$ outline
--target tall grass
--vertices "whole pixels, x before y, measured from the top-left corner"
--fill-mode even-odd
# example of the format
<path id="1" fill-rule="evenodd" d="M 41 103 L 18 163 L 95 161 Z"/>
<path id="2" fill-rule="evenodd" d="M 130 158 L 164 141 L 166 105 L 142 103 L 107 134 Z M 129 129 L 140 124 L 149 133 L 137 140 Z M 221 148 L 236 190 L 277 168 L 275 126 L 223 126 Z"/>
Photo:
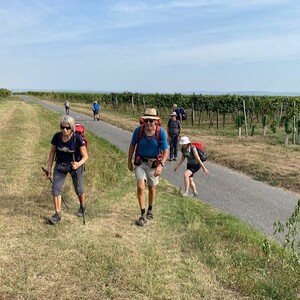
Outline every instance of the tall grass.
<path id="1" fill-rule="evenodd" d="M 90 157 L 86 165 L 85 182 L 88 206 L 85 226 L 75 215 L 78 203 L 69 179 L 66 183 L 63 196 L 69 207 L 63 207 L 62 220 L 58 226 L 49 226 L 44 219 L 53 213 L 49 181 L 43 177 L 40 166 L 46 163 L 52 135 L 58 128 L 59 116 L 36 105 L 12 100 L 0 103 L 1 132 L 0 141 L 2 146 L 0 152 L 2 160 L 0 174 L 1 215 L 0 222 L 0 299 L 208 299 L 297 299 L 299 295 L 299 265 L 283 265 L 281 247 L 271 242 L 271 255 L 267 256 L 262 250 L 262 243 L 265 237 L 245 224 L 195 199 L 181 197 L 177 189 L 162 180 L 159 185 L 155 207 L 155 219 L 141 228 L 133 224 L 139 213 L 134 176 L 126 168 L 126 155 L 105 141 L 88 133 Z"/>

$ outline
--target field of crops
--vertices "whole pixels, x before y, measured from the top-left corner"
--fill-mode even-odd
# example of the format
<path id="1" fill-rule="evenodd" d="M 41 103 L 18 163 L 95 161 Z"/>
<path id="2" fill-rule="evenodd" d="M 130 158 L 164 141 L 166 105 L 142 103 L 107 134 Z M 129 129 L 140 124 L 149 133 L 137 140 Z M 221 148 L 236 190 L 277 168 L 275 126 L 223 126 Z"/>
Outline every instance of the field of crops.
<path id="1" fill-rule="evenodd" d="M 186 110 L 188 115 L 188 119 L 185 123 L 192 126 L 206 126 L 206 128 L 230 128 L 237 127 L 240 136 L 244 131 L 246 136 L 249 135 L 253 136 L 258 127 L 263 128 L 263 135 L 266 135 L 268 128 L 270 132 L 275 134 L 278 130 L 282 130 L 286 136 L 285 143 L 287 144 L 290 136 L 292 133 L 292 144 L 299 143 L 300 121 L 300 100 L 298 97 L 278 96 L 255 96 L 230 94 L 222 95 L 185 95 L 177 93 L 173 94 L 143 94 L 127 92 L 119 93 L 84 93 L 62 92 L 45 92 L 29 91 L 27 94 L 61 102 L 67 101 L 79 103 L 92 103 L 95 99 L 101 103 L 102 107 L 126 112 L 139 113 L 143 111 L 146 107 L 156 107 L 160 115 L 168 115 L 174 103 Z"/>

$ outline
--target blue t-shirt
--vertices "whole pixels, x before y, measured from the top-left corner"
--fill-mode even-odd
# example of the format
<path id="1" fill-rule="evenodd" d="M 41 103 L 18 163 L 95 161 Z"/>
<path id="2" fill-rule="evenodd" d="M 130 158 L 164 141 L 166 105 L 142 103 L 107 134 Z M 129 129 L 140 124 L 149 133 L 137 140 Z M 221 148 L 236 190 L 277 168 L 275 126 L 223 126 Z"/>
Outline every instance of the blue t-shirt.
<path id="1" fill-rule="evenodd" d="M 94 103 L 93 106 L 93 110 L 95 111 L 99 111 L 100 107 L 101 106 L 97 103 Z"/>
<path id="2" fill-rule="evenodd" d="M 85 143 L 83 139 L 80 134 L 76 134 L 75 132 L 68 142 L 63 142 L 61 136 L 62 138 L 62 134 L 61 132 L 57 132 L 53 137 L 50 143 L 56 146 L 56 158 L 57 162 L 72 162 L 73 160 L 73 155 L 75 155 L 75 159 L 76 161 L 80 161 L 82 157 L 80 153 L 80 147 L 85 145 Z"/>
<path id="3" fill-rule="evenodd" d="M 152 136 L 147 136 L 144 130 L 143 135 L 141 138 L 139 142 L 138 149 L 138 154 L 141 156 L 149 158 L 155 158 L 159 155 L 160 151 L 164 151 L 168 149 L 168 145 L 167 136 L 165 131 L 162 127 L 160 130 L 160 142 L 159 144 L 155 136 L 155 132 Z M 140 127 L 137 127 L 134 132 L 131 141 L 131 145 L 136 145 L 140 130 Z"/>

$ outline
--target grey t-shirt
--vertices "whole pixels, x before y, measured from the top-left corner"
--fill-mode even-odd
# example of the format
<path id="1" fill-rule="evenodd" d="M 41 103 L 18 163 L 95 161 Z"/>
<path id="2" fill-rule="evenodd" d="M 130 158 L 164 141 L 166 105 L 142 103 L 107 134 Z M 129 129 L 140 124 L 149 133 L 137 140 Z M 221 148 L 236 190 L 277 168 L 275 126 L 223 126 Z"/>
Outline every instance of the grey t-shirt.
<path id="1" fill-rule="evenodd" d="M 180 123 L 180 121 L 176 119 L 175 120 L 171 119 L 168 122 L 168 131 L 171 136 L 177 136 L 179 134 L 181 126 Z"/>
<path id="2" fill-rule="evenodd" d="M 185 158 L 186 156 L 188 164 L 199 164 L 199 163 L 195 157 L 196 154 L 198 154 L 196 147 L 192 147 L 190 146 L 184 151 L 183 147 L 182 150 L 182 152 Z"/>

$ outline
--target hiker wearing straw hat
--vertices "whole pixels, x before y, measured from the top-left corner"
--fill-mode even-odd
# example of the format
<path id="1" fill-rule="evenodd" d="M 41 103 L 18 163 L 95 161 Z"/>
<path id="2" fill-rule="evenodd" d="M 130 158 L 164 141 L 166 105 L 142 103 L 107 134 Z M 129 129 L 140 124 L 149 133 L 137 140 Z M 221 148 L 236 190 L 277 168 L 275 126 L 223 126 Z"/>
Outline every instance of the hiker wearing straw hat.
<path id="1" fill-rule="evenodd" d="M 193 176 L 201 167 L 203 171 L 203 173 L 207 175 L 209 172 L 201 160 L 198 153 L 197 148 L 193 146 L 191 142 L 187 136 L 183 136 L 180 140 L 179 145 L 183 146 L 182 147 L 181 152 L 182 150 L 182 156 L 180 160 L 176 166 L 175 165 L 174 171 L 174 173 L 187 157 L 187 167 L 185 172 L 184 173 L 184 182 L 185 190 L 183 194 L 183 196 L 189 196 L 189 188 L 191 187 L 193 194 L 193 196 L 197 196 L 198 194 L 195 183 L 194 184 Z"/>
<path id="2" fill-rule="evenodd" d="M 153 219 L 153 206 L 155 201 L 156 189 L 159 182 L 159 177 L 161 174 L 169 152 L 166 132 L 160 125 L 160 118 L 157 114 L 156 109 L 147 107 L 141 119 L 143 123 L 138 127 L 135 130 L 132 137 L 128 152 L 128 169 L 135 172 L 135 175 L 137 183 L 137 195 L 141 213 L 141 215 L 136 222 L 137 225 L 142 226 L 149 220 Z M 145 193 L 145 180 L 147 180 L 148 190 L 148 208 L 146 212 Z M 132 161 L 133 155 L 135 153 L 134 163 Z"/>

